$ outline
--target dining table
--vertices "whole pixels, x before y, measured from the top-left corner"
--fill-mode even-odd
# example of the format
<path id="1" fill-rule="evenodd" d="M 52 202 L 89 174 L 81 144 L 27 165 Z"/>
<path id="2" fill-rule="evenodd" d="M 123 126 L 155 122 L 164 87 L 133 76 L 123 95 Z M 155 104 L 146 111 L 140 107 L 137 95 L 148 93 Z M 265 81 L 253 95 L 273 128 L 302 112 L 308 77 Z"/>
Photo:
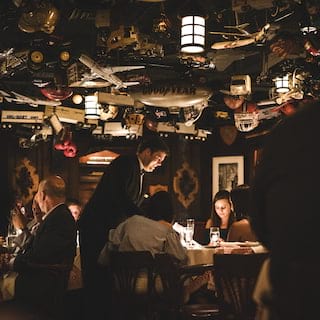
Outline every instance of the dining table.
<path id="1" fill-rule="evenodd" d="M 206 245 L 202 245 L 193 240 L 191 245 L 187 247 L 188 265 L 207 264 L 214 264 L 214 256 L 217 254 L 251 254 L 263 252 L 267 251 L 265 247 L 264 247 L 258 242 L 244 241 L 246 242 L 224 242 L 226 241 L 221 242 L 219 246 Z"/>

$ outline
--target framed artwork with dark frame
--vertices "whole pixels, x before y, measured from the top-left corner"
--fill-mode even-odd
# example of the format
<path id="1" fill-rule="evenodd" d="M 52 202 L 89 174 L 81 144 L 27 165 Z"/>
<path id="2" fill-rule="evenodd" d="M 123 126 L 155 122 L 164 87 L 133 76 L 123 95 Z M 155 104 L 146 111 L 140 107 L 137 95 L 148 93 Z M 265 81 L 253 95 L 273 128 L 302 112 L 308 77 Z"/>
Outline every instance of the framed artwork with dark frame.
<path id="1" fill-rule="evenodd" d="M 213 196 L 220 190 L 224 189 L 229 191 L 239 185 L 244 183 L 244 156 L 225 156 L 221 157 L 212 157 L 212 194 Z"/>

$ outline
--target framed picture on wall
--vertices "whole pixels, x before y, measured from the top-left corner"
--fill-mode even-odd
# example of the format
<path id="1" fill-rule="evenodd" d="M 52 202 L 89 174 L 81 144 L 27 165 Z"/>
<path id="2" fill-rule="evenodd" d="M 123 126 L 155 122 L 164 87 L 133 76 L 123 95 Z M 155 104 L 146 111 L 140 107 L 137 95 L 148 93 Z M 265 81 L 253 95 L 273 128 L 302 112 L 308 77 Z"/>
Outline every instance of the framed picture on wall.
<path id="1" fill-rule="evenodd" d="M 224 189 L 229 191 L 233 188 L 244 183 L 244 156 L 225 156 L 221 157 L 212 157 L 212 190 L 213 196 L 220 190 Z"/>

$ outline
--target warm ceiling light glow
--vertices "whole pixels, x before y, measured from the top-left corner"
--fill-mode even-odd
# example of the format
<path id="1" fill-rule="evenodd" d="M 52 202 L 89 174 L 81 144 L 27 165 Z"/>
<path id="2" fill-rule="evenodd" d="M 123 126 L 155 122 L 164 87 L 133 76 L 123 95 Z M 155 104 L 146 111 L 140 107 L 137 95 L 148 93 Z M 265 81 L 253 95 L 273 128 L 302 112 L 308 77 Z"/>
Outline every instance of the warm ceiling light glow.
<path id="1" fill-rule="evenodd" d="M 83 97 L 79 94 L 75 94 L 74 96 L 73 94 L 72 100 L 74 104 L 78 104 L 82 103 L 83 99 Z"/>
<path id="2" fill-rule="evenodd" d="M 96 95 L 89 95 L 85 97 L 85 118 L 88 119 L 99 119 L 100 117 L 100 106 L 98 102 L 98 96 Z"/>
<path id="3" fill-rule="evenodd" d="M 278 93 L 285 93 L 289 92 L 290 88 L 289 87 L 289 77 L 290 76 L 286 75 L 282 77 L 278 77 L 274 79 L 275 85 L 276 86 L 275 91 Z"/>
<path id="4" fill-rule="evenodd" d="M 205 18 L 200 16 L 193 15 L 183 16 L 181 20 L 182 21 L 181 32 L 181 52 L 186 53 L 200 53 L 204 51 L 205 45 Z"/>

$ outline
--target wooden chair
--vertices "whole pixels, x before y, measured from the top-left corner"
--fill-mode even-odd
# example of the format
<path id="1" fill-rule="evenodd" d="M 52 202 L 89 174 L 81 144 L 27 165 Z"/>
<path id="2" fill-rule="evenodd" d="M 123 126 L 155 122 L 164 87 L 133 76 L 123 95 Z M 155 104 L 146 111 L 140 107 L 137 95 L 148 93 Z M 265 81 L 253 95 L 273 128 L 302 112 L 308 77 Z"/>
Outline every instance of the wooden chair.
<path id="1" fill-rule="evenodd" d="M 117 320 L 138 319 L 144 318 L 142 319 L 151 319 L 153 316 L 153 311 L 152 307 L 154 302 L 153 277 L 154 260 L 152 254 L 148 251 L 140 251 L 124 252 L 112 251 L 110 254 L 110 273 L 112 280 L 112 293 L 113 319 Z"/>
<path id="2" fill-rule="evenodd" d="M 206 271 L 212 271 L 213 264 L 185 266 L 179 266 L 175 261 L 173 257 L 168 254 L 155 254 L 155 275 L 160 277 L 162 286 L 162 291 L 157 293 L 158 311 L 160 315 L 160 319 L 170 319 L 174 320 L 179 319 L 216 319 L 219 312 L 218 306 L 214 304 L 185 304 L 184 287 L 188 279 L 202 274 Z"/>
<path id="3" fill-rule="evenodd" d="M 71 268 L 72 268 L 72 264 L 70 261 L 66 261 L 58 264 L 50 264 L 34 263 L 28 262 L 25 266 L 23 274 L 19 274 L 17 280 L 19 277 L 19 283 L 16 279 L 16 287 L 14 299 L 17 306 L 25 307 L 39 315 L 45 315 L 55 317 L 61 317 L 63 313 L 64 298 L 67 290 L 67 286 Z M 35 282 L 34 279 L 38 279 Z"/>
<path id="4" fill-rule="evenodd" d="M 214 254 L 214 279 L 221 312 L 227 319 L 246 320 L 254 319 L 256 311 L 256 306 L 252 298 L 252 296 L 256 281 L 261 267 L 264 261 L 268 257 L 268 253 L 260 253 L 256 254 Z"/>

